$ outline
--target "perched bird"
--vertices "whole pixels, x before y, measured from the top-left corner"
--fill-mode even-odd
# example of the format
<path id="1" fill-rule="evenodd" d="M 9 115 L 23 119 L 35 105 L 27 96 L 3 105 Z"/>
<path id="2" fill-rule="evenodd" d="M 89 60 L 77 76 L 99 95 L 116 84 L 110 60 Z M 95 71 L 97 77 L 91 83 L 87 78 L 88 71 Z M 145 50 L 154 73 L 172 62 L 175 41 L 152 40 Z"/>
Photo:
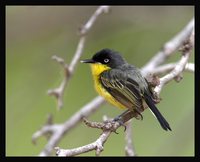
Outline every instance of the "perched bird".
<path id="1" fill-rule="evenodd" d="M 118 52 L 108 49 L 104 49 L 94 54 L 91 59 L 82 60 L 81 63 L 89 63 L 91 66 L 92 74 L 94 81 L 96 91 L 102 96 L 109 102 L 115 106 L 122 109 L 126 110 L 121 116 L 127 112 L 134 112 L 138 114 L 138 117 L 142 117 L 141 112 L 143 112 L 145 108 L 149 107 L 154 116 L 155 116 L 164 130 L 171 130 L 170 126 L 168 123 L 159 111 L 155 105 L 155 101 L 153 97 L 153 93 L 151 87 L 147 81 L 142 75 L 139 69 L 136 67 L 127 63 L 127 62 Z"/>

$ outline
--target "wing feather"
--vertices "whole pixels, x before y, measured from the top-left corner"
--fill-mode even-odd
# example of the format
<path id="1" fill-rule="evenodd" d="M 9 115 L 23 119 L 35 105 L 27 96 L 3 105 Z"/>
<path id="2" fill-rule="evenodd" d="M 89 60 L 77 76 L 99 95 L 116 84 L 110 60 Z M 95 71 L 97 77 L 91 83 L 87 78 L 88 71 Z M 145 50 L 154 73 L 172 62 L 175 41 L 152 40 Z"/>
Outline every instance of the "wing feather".
<path id="1" fill-rule="evenodd" d="M 139 86 L 134 80 L 128 77 L 123 72 L 123 71 L 116 69 L 112 70 L 110 70 L 102 73 L 100 79 L 101 82 L 104 87 L 115 99 L 126 107 L 130 109 L 134 109 L 140 110 L 142 107 L 142 96 L 140 95 Z"/>
<path id="2" fill-rule="evenodd" d="M 129 73 L 124 73 L 123 70 L 119 69 L 114 69 L 103 72 L 100 77 L 100 81 L 105 89 L 119 102 L 126 107 L 131 110 L 135 110 L 136 111 L 142 116 L 140 113 L 144 110 L 143 103 L 143 99 L 144 99 L 146 103 L 158 120 L 160 124 L 164 130 L 171 130 L 171 129 L 168 123 L 156 107 L 153 98 L 152 94 L 151 89 L 148 88 L 148 85 L 146 80 L 139 76 L 139 75 L 141 75 L 134 71 L 129 71 Z M 140 82 L 140 81 L 144 83 L 140 85 L 137 83 Z M 131 75 L 126 75 L 128 74 L 133 74 Z M 136 78 L 138 82 L 135 81 Z"/>

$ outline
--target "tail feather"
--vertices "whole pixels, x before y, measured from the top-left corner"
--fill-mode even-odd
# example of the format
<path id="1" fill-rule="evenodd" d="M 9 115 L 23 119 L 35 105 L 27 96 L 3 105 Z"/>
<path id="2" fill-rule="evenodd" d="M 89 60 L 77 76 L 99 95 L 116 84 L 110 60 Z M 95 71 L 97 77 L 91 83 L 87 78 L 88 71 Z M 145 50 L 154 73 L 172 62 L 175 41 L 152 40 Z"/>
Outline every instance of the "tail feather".
<path id="1" fill-rule="evenodd" d="M 170 126 L 169 124 L 159 111 L 155 105 L 153 101 L 150 96 L 149 97 L 146 93 L 145 96 L 144 94 L 145 100 L 150 109 L 156 117 L 160 124 L 163 129 L 167 131 L 168 130 L 172 131 L 171 130 Z"/>

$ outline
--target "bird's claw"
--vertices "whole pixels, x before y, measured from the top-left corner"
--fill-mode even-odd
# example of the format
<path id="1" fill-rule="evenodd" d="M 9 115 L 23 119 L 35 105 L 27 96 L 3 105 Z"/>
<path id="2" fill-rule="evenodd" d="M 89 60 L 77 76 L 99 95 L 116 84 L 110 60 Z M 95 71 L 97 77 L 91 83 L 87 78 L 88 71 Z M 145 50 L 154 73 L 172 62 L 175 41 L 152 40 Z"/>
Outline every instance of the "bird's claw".
<path id="1" fill-rule="evenodd" d="M 118 122 L 120 125 L 121 126 L 125 127 L 124 128 L 124 133 L 126 130 L 126 126 L 119 116 L 115 117 L 113 120 L 114 122 Z M 114 133 L 119 134 L 117 132 Z"/>

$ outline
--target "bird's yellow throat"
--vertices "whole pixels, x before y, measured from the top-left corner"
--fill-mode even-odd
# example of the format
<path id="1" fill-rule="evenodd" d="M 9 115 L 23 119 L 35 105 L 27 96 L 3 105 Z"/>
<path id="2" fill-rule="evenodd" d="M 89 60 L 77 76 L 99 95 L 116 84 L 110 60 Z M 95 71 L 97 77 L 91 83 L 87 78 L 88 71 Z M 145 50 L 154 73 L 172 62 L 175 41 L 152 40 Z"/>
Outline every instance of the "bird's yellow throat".
<path id="1" fill-rule="evenodd" d="M 106 65 L 104 65 L 100 63 L 93 63 L 91 64 L 90 64 L 92 72 L 92 75 L 98 77 L 99 77 L 100 74 L 105 71 L 111 69 L 111 68 Z"/>
<path id="2" fill-rule="evenodd" d="M 112 69 L 106 65 L 99 63 L 92 63 L 94 64 L 90 64 L 92 72 L 92 74 L 94 81 L 94 85 L 96 90 L 99 94 L 100 95 L 104 97 L 108 102 L 119 108 L 124 109 L 125 109 L 125 107 L 111 96 L 104 88 L 101 84 L 100 82 L 100 78 L 99 78 L 101 73 L 107 70 Z"/>

